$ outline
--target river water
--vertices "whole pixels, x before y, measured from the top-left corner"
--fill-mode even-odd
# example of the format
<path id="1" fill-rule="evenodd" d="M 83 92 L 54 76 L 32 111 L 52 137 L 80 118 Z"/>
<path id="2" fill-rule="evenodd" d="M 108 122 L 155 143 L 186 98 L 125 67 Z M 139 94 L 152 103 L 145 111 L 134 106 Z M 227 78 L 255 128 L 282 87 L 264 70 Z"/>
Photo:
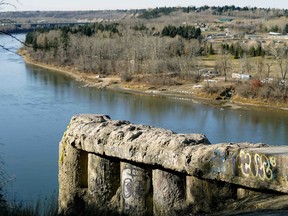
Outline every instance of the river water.
<path id="1" fill-rule="evenodd" d="M 49 195 L 58 191 L 57 177 L 58 173 L 58 144 L 72 116 L 81 113 L 94 113 L 107 114 L 113 119 L 119 119 L 128 120 L 134 123 L 147 124 L 172 130 L 181 133 L 204 133 L 212 143 L 227 142 L 240 142 L 245 141 L 266 143 L 276 145 L 288 145 L 288 111 L 283 111 L 268 109 L 253 110 L 224 108 L 206 105 L 197 102 L 155 97 L 121 93 L 113 91 L 90 88 L 84 88 L 82 83 L 77 82 L 70 78 L 56 72 L 25 64 L 19 55 L 0 49 L 0 144 L 0 154 L 5 163 L 6 174 L 15 178 L 6 185 L 7 197 L 25 200 L 35 199 L 35 197 Z M 13 50 L 17 50 L 21 44 L 7 36 L 0 35 L 0 43 Z M 17 35 L 21 40 L 25 35 Z"/>

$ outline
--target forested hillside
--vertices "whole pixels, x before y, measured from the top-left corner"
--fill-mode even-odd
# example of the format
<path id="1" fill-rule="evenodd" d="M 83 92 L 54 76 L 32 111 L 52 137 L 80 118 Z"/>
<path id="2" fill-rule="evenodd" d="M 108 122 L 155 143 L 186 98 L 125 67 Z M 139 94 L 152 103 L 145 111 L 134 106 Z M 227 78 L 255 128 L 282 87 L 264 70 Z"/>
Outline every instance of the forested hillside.
<path id="1" fill-rule="evenodd" d="M 68 68 L 73 71 L 84 72 L 101 76 L 116 75 L 124 81 L 135 81 L 159 86 L 188 83 L 201 83 L 200 88 L 213 96 L 221 93 L 228 85 L 239 96 L 250 99 L 258 99 L 267 101 L 276 99 L 281 102 L 287 101 L 287 93 L 288 55 L 287 51 L 288 43 L 287 33 L 288 27 L 287 10 L 254 8 L 229 6 L 221 7 L 212 7 L 204 6 L 199 8 L 193 7 L 179 8 L 175 7 L 169 8 L 158 8 L 147 10 L 121 11 L 130 14 L 120 20 L 114 21 L 109 20 L 71 27 L 71 26 L 42 29 L 27 34 L 26 41 L 27 45 L 25 49 L 31 59 L 37 62 L 55 66 Z"/>
<path id="2" fill-rule="evenodd" d="M 76 28 L 65 27 L 65 28 L 34 32 L 27 34 L 26 43 L 31 45 L 33 49 L 30 54 L 33 59 L 43 62 L 60 66 L 71 66 L 76 68 L 80 71 L 104 75 L 119 74 L 126 80 L 132 78 L 132 76 L 143 74 L 158 75 L 170 74 L 186 76 L 192 71 L 193 63 L 192 65 L 193 58 L 205 51 L 205 47 L 201 42 L 201 30 L 192 26 L 184 26 L 176 27 L 171 25 L 166 26 L 162 29 L 149 28 L 141 24 L 131 26 L 116 23 L 106 24 L 97 23 L 90 25 L 80 26 Z"/>

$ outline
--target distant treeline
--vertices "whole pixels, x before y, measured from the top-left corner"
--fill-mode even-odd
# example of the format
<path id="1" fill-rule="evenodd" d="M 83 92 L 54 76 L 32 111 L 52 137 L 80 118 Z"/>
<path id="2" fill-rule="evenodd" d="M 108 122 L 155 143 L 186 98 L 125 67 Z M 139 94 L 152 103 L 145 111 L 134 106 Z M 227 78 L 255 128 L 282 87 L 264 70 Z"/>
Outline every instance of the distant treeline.
<path id="1" fill-rule="evenodd" d="M 157 7 L 153 9 L 151 9 L 135 10 L 136 13 L 141 13 L 140 18 L 150 19 L 155 18 L 161 17 L 163 15 L 168 15 L 176 11 L 181 11 L 185 13 L 200 12 L 208 11 L 208 10 L 212 12 L 213 15 L 221 15 L 226 12 L 230 12 L 237 11 L 241 12 L 242 11 L 246 12 L 249 11 L 254 12 L 258 10 L 264 11 L 268 13 L 272 10 L 276 10 L 278 11 L 274 14 L 277 16 L 288 16 L 288 9 L 283 10 L 277 9 L 266 8 L 248 7 L 241 7 L 233 5 L 229 6 L 228 5 L 222 6 L 209 6 L 205 5 L 205 6 L 198 7 L 194 6 L 182 7 Z"/>
<path id="2" fill-rule="evenodd" d="M 61 32 L 62 43 L 65 44 L 68 39 L 68 34 L 79 34 L 84 35 L 90 37 L 96 34 L 99 32 L 103 33 L 105 31 L 110 33 L 110 37 L 113 34 L 117 34 L 122 37 L 123 33 L 118 30 L 119 23 L 110 23 L 106 24 L 100 23 L 94 23 L 92 24 L 80 25 L 76 27 L 72 27 L 68 26 L 60 27 L 45 29 L 40 29 L 36 31 L 27 33 L 25 42 L 28 44 L 33 45 L 34 50 L 40 47 L 37 43 L 36 37 L 39 33 L 43 33 L 48 32 L 52 30 L 60 30 Z M 200 28 L 196 28 L 193 26 L 181 26 L 177 27 L 172 25 L 169 25 L 164 27 L 162 31 L 160 36 L 168 36 L 173 38 L 177 36 L 177 35 L 183 38 L 188 40 L 192 39 L 196 39 L 201 36 L 201 32 Z M 149 31 L 149 28 L 143 24 L 138 25 L 134 25 L 129 28 L 138 31 Z M 48 49 L 48 48 L 57 46 L 57 43 L 50 43 L 46 42 L 44 45 L 44 48 Z M 159 36 L 160 34 L 156 34 L 154 35 Z M 151 29 L 152 32 L 155 29 Z"/>

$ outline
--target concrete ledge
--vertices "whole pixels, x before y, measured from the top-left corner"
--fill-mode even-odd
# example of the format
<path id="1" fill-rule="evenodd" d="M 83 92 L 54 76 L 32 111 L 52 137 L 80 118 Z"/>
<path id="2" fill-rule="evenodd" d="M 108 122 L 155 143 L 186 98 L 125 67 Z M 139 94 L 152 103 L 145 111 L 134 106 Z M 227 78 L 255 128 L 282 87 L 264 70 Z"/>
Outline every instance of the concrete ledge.
<path id="1" fill-rule="evenodd" d="M 86 206 L 91 205 L 104 212 L 133 215 L 138 210 L 137 215 L 170 215 L 171 211 L 180 212 L 190 211 L 192 206 L 198 206 L 195 212 L 204 210 L 208 212 L 216 209 L 221 209 L 221 200 L 241 200 L 263 193 L 279 195 L 288 193 L 288 146 L 276 147 L 270 147 L 265 144 L 237 143 L 223 143 L 211 145 L 204 134 L 178 134 L 172 131 L 145 125 L 133 124 L 127 121 L 119 120 L 112 120 L 106 115 L 76 115 L 72 119 L 60 143 L 59 152 L 59 213 L 68 215 L 72 212 L 78 212 Z M 215 208 L 215 199 L 220 201 Z M 205 202 L 198 199 L 200 196 Z"/>
<path id="2" fill-rule="evenodd" d="M 288 147 L 269 147 L 264 144 L 238 143 L 224 143 L 211 145 L 205 135 L 201 134 L 177 134 L 172 131 L 145 125 L 140 125 L 132 124 L 128 121 L 112 120 L 107 115 L 76 115 L 72 119 L 63 137 L 62 141 L 80 150 L 88 152 L 143 164 L 161 167 L 165 169 L 176 171 L 203 178 L 220 180 L 226 182 L 238 184 L 254 188 L 265 186 L 267 181 L 270 184 L 272 179 L 254 178 L 247 178 L 247 175 L 241 173 L 241 166 L 248 166 L 249 162 L 243 161 L 248 159 L 243 159 L 244 154 L 250 154 L 247 152 L 258 152 L 262 155 L 267 154 L 278 154 L 288 151 Z M 271 184 L 268 188 L 286 193 L 287 189 L 281 189 Z M 286 160 L 283 156 L 277 156 L 277 160 Z M 63 156 L 64 148 L 60 154 Z"/>

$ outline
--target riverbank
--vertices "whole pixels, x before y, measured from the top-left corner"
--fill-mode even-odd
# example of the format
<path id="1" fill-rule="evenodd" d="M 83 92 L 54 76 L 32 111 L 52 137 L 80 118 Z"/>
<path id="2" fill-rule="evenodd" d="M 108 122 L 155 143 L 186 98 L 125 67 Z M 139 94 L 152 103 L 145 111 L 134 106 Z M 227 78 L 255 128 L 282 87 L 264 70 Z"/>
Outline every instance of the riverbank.
<path id="1" fill-rule="evenodd" d="M 37 62 L 30 58 L 29 53 L 25 50 L 22 49 L 17 52 L 23 57 L 23 60 L 28 64 L 44 68 L 52 71 L 59 72 L 66 75 L 71 77 L 78 81 L 83 83 L 83 87 L 93 87 L 101 89 L 102 88 L 135 94 L 141 94 L 150 95 L 156 97 L 166 97 L 174 99 L 183 100 L 193 100 L 193 101 L 216 106 L 228 107 L 233 109 L 237 109 L 241 108 L 250 109 L 260 108 L 271 109 L 288 110 L 288 103 L 283 103 L 267 102 L 255 99 L 249 99 L 237 96 L 233 96 L 230 100 L 216 100 L 217 95 L 213 94 L 208 94 L 204 92 L 201 88 L 197 88 L 197 85 L 189 83 L 185 83 L 180 85 L 158 86 L 150 85 L 146 83 L 136 82 L 123 82 L 120 77 L 112 76 L 106 77 L 102 77 L 95 74 L 85 73 L 80 71 L 75 68 L 67 66 L 63 67 Z"/>

